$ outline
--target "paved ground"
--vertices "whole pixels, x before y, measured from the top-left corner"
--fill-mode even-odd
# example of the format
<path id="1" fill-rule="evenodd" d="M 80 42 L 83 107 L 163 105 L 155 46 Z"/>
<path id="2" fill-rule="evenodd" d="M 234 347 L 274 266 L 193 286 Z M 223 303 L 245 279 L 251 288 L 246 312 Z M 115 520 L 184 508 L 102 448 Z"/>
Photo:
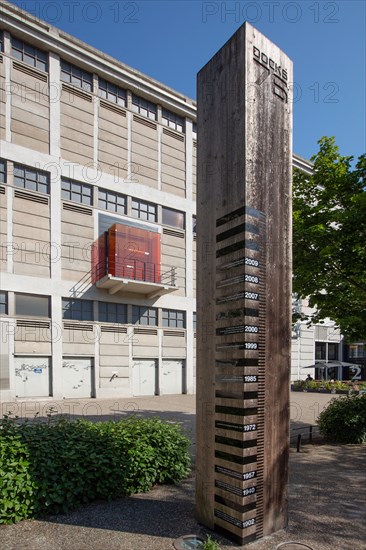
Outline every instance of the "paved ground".
<path id="1" fill-rule="evenodd" d="M 194 533 L 203 536 L 208 532 L 194 520 L 194 482 L 193 477 L 178 486 L 158 487 L 149 493 L 110 502 L 96 502 L 63 516 L 53 516 L 44 521 L 26 521 L 10 526 L 0 526 L 0 550 L 171 550 L 173 540 L 185 534 Z M 290 462 L 289 506 L 289 524 L 287 529 L 246 546 L 247 550 L 275 550 L 280 543 L 294 541 L 307 544 L 315 550 L 366 550 L 366 497 L 365 492 L 366 446 L 348 446 L 306 445 L 300 454 L 291 449 Z M 131 400 L 79 400 L 78 404 L 66 401 L 58 404 L 59 412 L 76 416 L 86 415 L 94 419 L 119 418 L 134 412 L 148 416 L 157 414 L 167 419 L 174 419 L 182 423 L 194 440 L 194 396 L 175 396 L 173 397 L 139 398 Z M 325 394 L 291 393 L 291 412 L 292 426 L 307 432 L 307 425 L 314 423 L 318 414 L 331 397 Z M 14 412 L 20 416 L 32 416 L 37 409 L 44 414 L 51 402 L 16 403 L 18 410 Z M 223 550 L 236 547 L 226 540 L 213 535 L 221 544 Z M 3 404 L 3 414 L 8 412 L 9 404 Z"/>

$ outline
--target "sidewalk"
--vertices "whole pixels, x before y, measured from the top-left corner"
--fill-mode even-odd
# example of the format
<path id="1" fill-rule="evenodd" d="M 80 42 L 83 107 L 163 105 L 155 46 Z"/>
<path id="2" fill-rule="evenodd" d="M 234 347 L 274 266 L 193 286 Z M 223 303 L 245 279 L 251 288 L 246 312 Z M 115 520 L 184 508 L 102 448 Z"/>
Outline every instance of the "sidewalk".
<path id="1" fill-rule="evenodd" d="M 49 517 L 46 521 L 25 521 L 16 525 L 0 526 L 0 548 L 5 550 L 172 550 L 173 540 L 190 532 L 204 537 L 208 531 L 196 522 L 194 516 L 194 477 L 179 485 L 158 487 L 149 493 L 109 502 L 94 502 L 66 515 Z M 366 497 L 365 492 L 366 446 L 353 446 L 307 445 L 300 454 L 291 449 L 290 460 L 289 506 L 289 525 L 286 529 L 244 547 L 249 550 L 275 550 L 280 543 L 294 541 L 307 544 L 315 550 L 366 550 Z M 143 415 L 159 414 L 164 418 L 179 421 L 194 434 L 194 396 L 167 396 L 152 398 L 137 398 L 133 400 L 102 401 L 81 400 L 73 414 L 77 416 L 92 410 L 90 403 L 98 404 L 100 408 L 94 408 L 94 414 L 88 414 L 93 419 L 127 415 L 133 401 L 137 406 L 134 410 Z M 321 410 L 329 396 L 291 393 L 291 420 L 300 425 L 314 422 L 314 411 Z M 220 541 L 223 550 L 239 547 L 211 533 L 214 538 Z"/>

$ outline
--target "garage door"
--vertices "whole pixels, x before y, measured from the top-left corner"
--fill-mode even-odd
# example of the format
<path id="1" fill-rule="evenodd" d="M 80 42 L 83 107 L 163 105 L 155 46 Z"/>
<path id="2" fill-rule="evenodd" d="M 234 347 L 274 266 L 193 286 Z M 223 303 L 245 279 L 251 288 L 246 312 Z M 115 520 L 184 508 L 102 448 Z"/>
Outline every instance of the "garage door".
<path id="1" fill-rule="evenodd" d="M 31 357 L 15 357 L 15 388 L 17 397 L 50 397 L 50 357 Z"/>
<path id="2" fill-rule="evenodd" d="M 80 358 L 64 357 L 62 367 L 63 379 L 63 396 L 66 398 L 88 398 L 93 396 L 93 358 Z"/>
<path id="3" fill-rule="evenodd" d="M 162 395 L 177 394 L 182 394 L 183 388 L 183 360 L 163 360 L 162 365 L 162 371 L 160 387 L 160 392 Z"/>
<path id="4" fill-rule="evenodd" d="M 155 395 L 156 391 L 156 370 L 157 365 L 156 360 L 144 359 L 140 360 L 135 360 L 133 364 L 133 395 L 138 396 Z"/>

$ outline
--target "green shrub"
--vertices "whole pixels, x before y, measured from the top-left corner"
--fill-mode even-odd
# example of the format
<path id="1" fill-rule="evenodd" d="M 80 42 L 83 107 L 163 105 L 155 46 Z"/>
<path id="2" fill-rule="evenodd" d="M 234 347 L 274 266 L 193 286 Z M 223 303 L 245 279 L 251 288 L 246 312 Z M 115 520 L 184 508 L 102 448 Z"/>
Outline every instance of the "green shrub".
<path id="1" fill-rule="evenodd" d="M 320 414 L 318 418 L 318 424 L 320 433 L 328 440 L 339 443 L 366 443 L 366 394 L 355 395 L 347 396 L 332 399 L 328 405 Z"/>
<path id="2" fill-rule="evenodd" d="M 31 516 L 34 511 L 34 496 L 36 487 L 29 470 L 29 453 L 27 447 L 21 440 L 20 436 L 10 430 L 0 438 L 0 523 L 4 524 L 16 522 Z"/>
<path id="3" fill-rule="evenodd" d="M 62 419 L 55 422 L 29 422 L 18 424 L 7 419 L 0 422 L 0 472 L 1 476 L 0 513 L 0 523 L 10 523 L 25 518 L 40 516 L 49 513 L 65 512 L 78 505 L 96 499 L 109 499 L 148 490 L 156 483 L 180 482 L 189 473 L 189 441 L 182 433 L 178 425 L 165 423 L 158 419 L 131 419 L 114 422 L 93 423 L 84 420 L 70 421 Z"/>

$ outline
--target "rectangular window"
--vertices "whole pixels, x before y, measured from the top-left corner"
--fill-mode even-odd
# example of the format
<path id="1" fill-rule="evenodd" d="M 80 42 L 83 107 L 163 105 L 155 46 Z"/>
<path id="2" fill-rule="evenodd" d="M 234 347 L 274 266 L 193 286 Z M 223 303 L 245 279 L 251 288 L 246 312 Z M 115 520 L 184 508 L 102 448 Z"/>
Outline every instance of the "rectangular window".
<path id="1" fill-rule="evenodd" d="M 339 354 L 338 356 L 339 350 L 339 344 L 335 343 L 328 343 L 328 361 L 334 360 L 338 360 L 339 358 Z"/>
<path id="2" fill-rule="evenodd" d="M 326 360 L 326 343 L 324 342 L 316 342 L 315 345 L 315 359 L 318 360 Z"/>
<path id="3" fill-rule="evenodd" d="M 132 208 L 131 212 L 133 217 L 148 221 L 155 222 L 157 221 L 157 207 L 155 204 L 146 202 L 138 199 L 132 198 Z"/>
<path id="4" fill-rule="evenodd" d="M 126 107 L 126 90 L 123 89 L 99 77 L 99 82 L 98 93 L 99 97 L 115 103 L 121 106 Z"/>
<path id="5" fill-rule="evenodd" d="M 23 62 L 44 72 L 48 72 L 48 53 L 35 47 L 12 36 L 11 42 L 12 48 L 12 54 L 13 58 L 17 59 Z"/>
<path id="6" fill-rule="evenodd" d="M 184 311 L 164 309 L 162 311 L 162 321 L 164 327 L 181 328 L 185 328 L 185 313 Z"/>
<path id="7" fill-rule="evenodd" d="M 4 291 L 0 291 L 0 314 L 7 314 L 8 312 L 8 293 Z"/>
<path id="8" fill-rule="evenodd" d="M 2 159 L 0 159 L 0 183 L 6 183 L 7 179 L 6 161 Z"/>
<path id="9" fill-rule="evenodd" d="M 196 312 L 193 312 L 193 330 L 196 330 L 197 326 L 196 321 L 197 321 L 197 317 Z"/>
<path id="10" fill-rule="evenodd" d="M 50 301 L 48 296 L 43 296 L 26 294 L 16 293 L 15 296 L 15 314 L 18 316 L 51 317 L 50 316 Z"/>
<path id="11" fill-rule="evenodd" d="M 157 120 L 157 105 L 145 99 L 133 94 L 132 97 L 132 102 L 131 109 L 136 112 L 144 116 L 153 120 Z"/>
<path id="12" fill-rule="evenodd" d="M 93 92 L 93 78 L 92 74 L 77 67 L 65 61 L 61 60 L 61 80 L 76 86 L 88 92 Z"/>
<path id="13" fill-rule="evenodd" d="M 192 127 L 192 129 L 193 139 L 197 140 L 197 124 L 193 122 Z"/>
<path id="14" fill-rule="evenodd" d="M 144 306 L 133 306 L 132 311 L 132 320 L 133 324 L 149 325 L 153 326 L 157 326 L 157 308 L 151 308 Z"/>
<path id="15" fill-rule="evenodd" d="M 185 122 L 184 118 L 168 110 L 163 108 L 162 111 L 162 124 L 177 131 L 181 132 L 185 132 Z"/>
<path id="16" fill-rule="evenodd" d="M 127 196 L 117 193 L 115 193 L 105 189 L 99 189 L 98 194 L 98 204 L 99 208 L 102 208 L 114 212 L 121 214 L 126 214 L 127 208 Z"/>
<path id="17" fill-rule="evenodd" d="M 88 321 L 93 321 L 93 301 L 89 300 L 74 299 L 70 299 L 62 298 L 62 311 L 63 319 L 73 320 Z"/>
<path id="18" fill-rule="evenodd" d="M 22 165 L 14 164 L 14 184 L 19 187 L 33 191 L 49 194 L 50 192 L 50 178 L 49 173 L 39 170 L 27 167 Z"/>
<path id="19" fill-rule="evenodd" d="M 91 206 L 93 203 L 93 187 L 87 184 L 85 184 L 66 178 L 61 178 L 61 193 L 62 199 L 71 201 Z"/>
<path id="20" fill-rule="evenodd" d="M 119 323 L 126 324 L 127 322 L 127 305 L 123 304 L 112 303 L 104 302 L 99 302 L 98 320 L 101 322 L 115 323 Z"/>
<path id="21" fill-rule="evenodd" d="M 185 229 L 185 216 L 184 212 L 182 212 L 166 207 L 162 207 L 162 224 L 167 225 L 181 229 Z"/>
<path id="22" fill-rule="evenodd" d="M 4 50 L 4 34 L 2 30 L 0 30 L 0 52 L 3 52 Z"/>
<path id="23" fill-rule="evenodd" d="M 192 219 L 193 233 L 196 234 L 196 230 L 197 218 L 194 214 L 192 217 Z"/>

